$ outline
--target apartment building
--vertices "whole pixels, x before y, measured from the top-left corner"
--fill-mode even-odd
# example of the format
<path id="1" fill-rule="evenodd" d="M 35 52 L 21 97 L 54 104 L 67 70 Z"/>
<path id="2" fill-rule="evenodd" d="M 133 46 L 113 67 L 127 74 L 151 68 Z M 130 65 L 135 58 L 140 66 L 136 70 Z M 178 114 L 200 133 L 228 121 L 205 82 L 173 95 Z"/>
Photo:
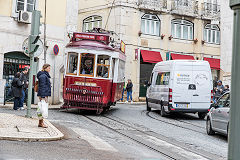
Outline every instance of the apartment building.
<path id="1" fill-rule="evenodd" d="M 126 79 L 131 79 L 133 82 L 133 94 L 134 100 L 138 100 L 145 96 L 146 88 L 144 85 L 144 81 L 149 79 L 152 69 L 157 62 L 162 61 L 176 59 L 185 59 L 208 60 L 212 69 L 213 79 L 215 80 L 219 79 L 222 73 L 220 67 L 220 37 L 221 33 L 220 26 L 220 3 L 216 0 L 137 0 L 104 0 L 100 1 L 90 0 L 80 0 L 79 4 L 78 31 L 88 31 L 95 27 L 104 28 L 104 29 L 114 31 L 126 44 L 126 52 L 127 60 L 125 73 Z"/>

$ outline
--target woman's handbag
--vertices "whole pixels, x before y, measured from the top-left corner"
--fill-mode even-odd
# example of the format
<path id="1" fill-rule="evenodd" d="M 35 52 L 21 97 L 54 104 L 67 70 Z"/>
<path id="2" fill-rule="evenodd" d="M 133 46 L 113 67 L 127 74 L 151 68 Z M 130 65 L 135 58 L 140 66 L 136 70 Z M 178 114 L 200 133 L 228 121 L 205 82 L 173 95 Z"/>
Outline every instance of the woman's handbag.
<path id="1" fill-rule="evenodd" d="M 35 82 L 34 91 L 37 92 L 38 92 L 39 85 L 38 81 Z"/>

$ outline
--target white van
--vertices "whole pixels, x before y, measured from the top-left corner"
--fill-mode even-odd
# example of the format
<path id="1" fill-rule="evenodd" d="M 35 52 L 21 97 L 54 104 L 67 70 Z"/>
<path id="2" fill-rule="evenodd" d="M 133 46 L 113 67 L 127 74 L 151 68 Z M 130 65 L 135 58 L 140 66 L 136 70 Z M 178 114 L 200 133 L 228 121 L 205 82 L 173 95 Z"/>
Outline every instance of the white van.
<path id="1" fill-rule="evenodd" d="M 147 110 L 151 112 L 151 108 L 161 110 L 160 115 L 164 116 L 172 112 L 181 112 L 194 113 L 198 112 L 199 118 L 203 119 L 208 111 L 211 103 L 212 93 L 212 78 L 210 66 L 207 61 L 193 60 L 171 60 L 157 63 L 153 69 L 152 74 L 148 83 L 148 87 L 146 96 Z"/>

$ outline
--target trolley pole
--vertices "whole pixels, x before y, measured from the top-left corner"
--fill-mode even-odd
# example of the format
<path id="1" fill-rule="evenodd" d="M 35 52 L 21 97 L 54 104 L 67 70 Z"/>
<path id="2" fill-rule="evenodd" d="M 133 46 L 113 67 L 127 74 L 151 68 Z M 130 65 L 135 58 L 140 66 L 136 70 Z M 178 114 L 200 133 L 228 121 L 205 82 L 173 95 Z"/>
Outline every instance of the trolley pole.
<path id="1" fill-rule="evenodd" d="M 31 116 L 31 108 L 32 94 L 33 80 L 34 62 L 34 53 L 38 50 L 39 46 L 37 43 L 40 37 L 40 29 L 41 23 L 40 25 L 41 12 L 36 10 L 35 9 L 32 13 L 31 30 L 31 32 L 28 38 L 29 58 L 30 56 L 30 66 L 29 81 L 28 90 L 27 107 L 27 113 L 26 117 L 30 118 Z"/>
<path id="2" fill-rule="evenodd" d="M 230 96 L 231 103 L 230 114 L 229 135 L 228 140 L 229 138 L 228 151 L 228 160 L 239 160 L 240 158 L 240 136 L 239 138 L 240 132 L 240 128 L 239 124 L 240 120 L 240 101 L 239 97 L 240 93 L 240 0 L 230 0 L 230 6 L 233 11 L 234 9 L 234 20 L 233 24 L 234 28 L 233 33 L 233 43 L 232 64 L 231 85 L 231 98 Z"/>

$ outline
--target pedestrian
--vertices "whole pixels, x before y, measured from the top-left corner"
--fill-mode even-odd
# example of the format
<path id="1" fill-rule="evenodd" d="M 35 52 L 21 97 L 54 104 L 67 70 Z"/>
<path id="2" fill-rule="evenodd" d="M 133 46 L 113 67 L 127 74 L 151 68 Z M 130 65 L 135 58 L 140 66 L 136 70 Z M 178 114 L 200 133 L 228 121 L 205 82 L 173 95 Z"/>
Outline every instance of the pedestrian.
<path id="1" fill-rule="evenodd" d="M 23 85 L 23 84 L 20 80 L 20 72 L 17 72 L 15 75 L 15 76 L 12 82 L 12 94 L 14 98 L 14 104 L 13 109 L 15 110 L 19 110 L 20 108 L 20 103 L 22 95 Z"/>
<path id="2" fill-rule="evenodd" d="M 225 92 L 223 92 L 224 90 L 224 85 L 223 87 L 222 82 L 223 81 L 219 80 L 217 81 L 217 85 L 215 89 L 214 95 L 214 99 L 217 101 L 220 96 Z"/>
<path id="3" fill-rule="evenodd" d="M 131 100 L 131 104 L 133 102 L 132 99 L 132 91 L 133 85 L 131 79 L 128 79 L 128 82 L 126 87 L 127 93 L 127 99 L 126 103 L 130 102 L 129 101 L 129 96 Z"/>
<path id="4" fill-rule="evenodd" d="M 225 93 L 231 90 L 229 90 L 229 85 L 225 85 L 224 88 L 223 92 Z"/>
<path id="5" fill-rule="evenodd" d="M 37 96 L 39 97 L 40 102 L 45 101 L 46 104 L 48 104 L 48 97 L 51 96 L 51 85 L 50 78 L 51 78 L 49 73 L 50 71 L 50 65 L 48 64 L 44 64 L 41 71 L 39 71 L 37 75 L 38 81 L 38 92 Z M 40 117 L 39 118 L 39 122 L 38 127 L 40 127 L 47 128 L 47 127 L 44 123 L 43 121 L 44 117 L 42 116 Z"/>
<path id="6" fill-rule="evenodd" d="M 24 103 L 27 91 L 29 81 L 28 83 L 28 74 L 27 76 L 28 72 L 28 67 L 25 67 L 21 73 L 20 76 L 20 80 L 23 84 L 22 96 L 20 102 L 20 104 L 19 105 L 21 110 L 24 110 Z"/>

